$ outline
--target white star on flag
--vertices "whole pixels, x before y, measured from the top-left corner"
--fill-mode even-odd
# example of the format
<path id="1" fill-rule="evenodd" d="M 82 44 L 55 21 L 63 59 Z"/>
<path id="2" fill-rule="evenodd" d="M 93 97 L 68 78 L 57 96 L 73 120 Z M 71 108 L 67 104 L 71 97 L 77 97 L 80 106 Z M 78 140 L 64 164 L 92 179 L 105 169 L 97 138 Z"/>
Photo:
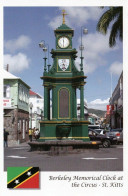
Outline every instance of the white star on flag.
<path id="1" fill-rule="evenodd" d="M 30 176 L 31 174 L 31 172 L 27 172 L 27 175 Z"/>
<path id="2" fill-rule="evenodd" d="M 19 182 L 19 180 L 15 180 L 15 183 L 18 184 Z"/>

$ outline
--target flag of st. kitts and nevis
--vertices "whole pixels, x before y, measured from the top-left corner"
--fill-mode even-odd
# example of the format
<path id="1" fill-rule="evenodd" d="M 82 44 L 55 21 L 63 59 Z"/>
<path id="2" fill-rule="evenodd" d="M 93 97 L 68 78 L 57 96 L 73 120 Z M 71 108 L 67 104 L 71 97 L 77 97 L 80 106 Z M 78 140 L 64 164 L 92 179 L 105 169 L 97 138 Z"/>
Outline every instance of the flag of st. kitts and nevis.
<path id="1" fill-rule="evenodd" d="M 7 188 L 17 189 L 18 188 L 22 189 L 23 188 L 30 188 L 34 189 L 35 187 L 35 189 L 39 188 L 39 167 L 8 167 L 7 170 Z"/>

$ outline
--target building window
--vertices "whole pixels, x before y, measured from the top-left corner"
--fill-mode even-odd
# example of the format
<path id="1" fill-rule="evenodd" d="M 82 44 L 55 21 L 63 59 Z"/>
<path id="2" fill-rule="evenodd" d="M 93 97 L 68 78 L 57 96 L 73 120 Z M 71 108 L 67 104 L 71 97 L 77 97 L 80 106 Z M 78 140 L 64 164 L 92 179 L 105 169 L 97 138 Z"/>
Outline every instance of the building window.
<path id="1" fill-rule="evenodd" d="M 28 121 L 26 119 L 26 127 L 25 125 L 26 129 L 26 133 L 28 130 Z"/>
<path id="2" fill-rule="evenodd" d="M 19 100 L 21 100 L 21 88 L 19 84 L 18 93 Z"/>
<path id="3" fill-rule="evenodd" d="M 18 130 L 20 133 L 21 129 L 21 120 L 18 120 Z"/>
<path id="4" fill-rule="evenodd" d="M 10 98 L 10 86 L 8 85 L 4 85 L 4 96 L 3 94 L 4 98 Z"/>

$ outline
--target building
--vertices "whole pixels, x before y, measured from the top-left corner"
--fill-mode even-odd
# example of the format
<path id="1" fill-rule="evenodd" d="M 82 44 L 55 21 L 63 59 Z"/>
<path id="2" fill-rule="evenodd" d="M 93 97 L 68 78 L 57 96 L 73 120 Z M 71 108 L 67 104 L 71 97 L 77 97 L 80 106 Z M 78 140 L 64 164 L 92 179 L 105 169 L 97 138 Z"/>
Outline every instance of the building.
<path id="1" fill-rule="evenodd" d="M 30 87 L 18 77 L 17 77 L 10 73 L 5 70 L 1 70 L 3 71 L 4 82 L 3 97 L 3 107 L 4 113 L 3 111 L 4 117 L 4 127 L 9 133 L 8 142 L 13 144 L 18 143 L 20 143 L 28 140 L 29 136 L 28 134 L 29 124 L 29 91 Z"/>
<path id="2" fill-rule="evenodd" d="M 110 113 L 110 124 L 111 128 L 123 128 L 123 72 L 122 72 L 119 78 L 117 85 L 114 90 L 112 94 L 112 97 L 110 99 L 110 103 L 109 103 L 111 107 L 112 108 L 113 108 Z"/>
<path id="3" fill-rule="evenodd" d="M 88 113 L 88 121 L 93 125 L 97 124 L 101 124 L 101 121 L 100 116 L 99 118 L 96 114 L 90 113 Z"/>
<path id="4" fill-rule="evenodd" d="M 30 119 L 29 123 L 29 127 L 35 128 L 34 127 L 39 129 L 39 122 L 43 117 L 43 107 L 44 99 L 38 94 L 31 90 L 29 92 L 29 115 L 30 113 L 29 119 Z M 32 123 L 31 120 L 31 116 L 32 118 Z M 31 106 L 33 107 L 30 107 Z"/>
<path id="5" fill-rule="evenodd" d="M 88 120 L 88 107 L 86 101 L 84 99 L 84 119 L 87 120 Z M 77 99 L 77 119 L 80 120 L 80 99 Z"/>

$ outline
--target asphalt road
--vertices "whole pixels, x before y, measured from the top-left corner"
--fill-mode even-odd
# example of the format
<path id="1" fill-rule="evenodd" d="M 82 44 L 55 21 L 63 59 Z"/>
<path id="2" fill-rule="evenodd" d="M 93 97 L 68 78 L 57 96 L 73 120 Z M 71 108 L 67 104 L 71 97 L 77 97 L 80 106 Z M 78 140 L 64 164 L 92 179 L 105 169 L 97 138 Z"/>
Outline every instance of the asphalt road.
<path id="1" fill-rule="evenodd" d="M 8 166 L 9 167 L 23 167 L 28 166 L 28 167 L 32 166 L 39 167 L 41 171 L 122 171 L 123 169 L 123 145 L 115 145 L 110 148 L 102 148 L 102 147 L 98 149 L 87 149 L 79 151 L 73 151 L 68 154 L 64 154 L 51 156 L 46 153 L 47 152 L 42 152 L 38 151 L 30 152 L 30 147 L 27 145 L 20 145 L 22 146 L 14 147 L 9 147 L 4 149 L 4 170 L 6 171 Z"/>

